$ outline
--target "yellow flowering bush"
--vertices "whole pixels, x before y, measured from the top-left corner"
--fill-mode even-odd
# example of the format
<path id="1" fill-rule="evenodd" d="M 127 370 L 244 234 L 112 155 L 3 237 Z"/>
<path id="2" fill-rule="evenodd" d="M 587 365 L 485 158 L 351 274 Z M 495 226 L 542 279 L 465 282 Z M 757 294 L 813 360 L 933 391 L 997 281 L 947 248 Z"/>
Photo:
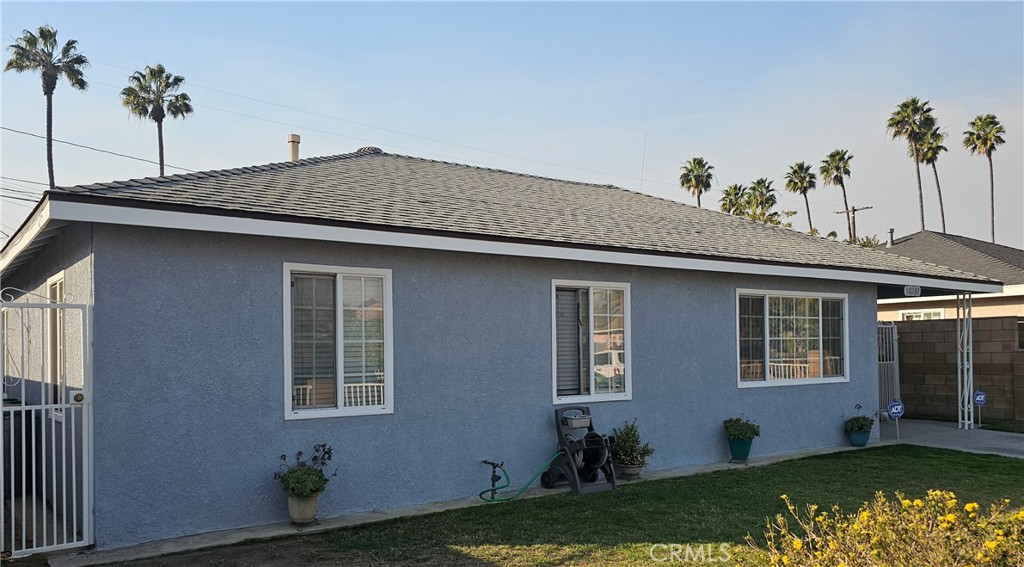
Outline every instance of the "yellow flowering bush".
<path id="1" fill-rule="evenodd" d="M 836 505 L 827 512 L 812 504 L 800 510 L 783 494 L 789 512 L 768 520 L 763 545 L 749 535 L 746 542 L 755 549 L 754 562 L 772 566 L 817 567 L 905 567 L 929 566 L 933 567 L 1024 566 L 1024 509 L 1012 509 L 1008 500 L 992 504 L 986 512 L 975 502 L 960 504 L 953 492 L 931 490 L 924 499 L 910 499 L 898 491 L 893 501 L 878 491 L 873 501 L 864 504 L 856 513 L 846 514 Z"/>

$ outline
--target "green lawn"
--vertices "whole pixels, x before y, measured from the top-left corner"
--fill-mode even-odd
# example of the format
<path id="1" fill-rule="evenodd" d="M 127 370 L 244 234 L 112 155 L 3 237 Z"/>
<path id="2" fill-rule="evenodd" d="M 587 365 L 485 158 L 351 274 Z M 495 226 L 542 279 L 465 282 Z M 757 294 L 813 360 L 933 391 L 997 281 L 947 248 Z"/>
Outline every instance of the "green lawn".
<path id="1" fill-rule="evenodd" d="M 652 564 L 649 555 L 652 543 L 707 544 L 742 543 L 746 533 L 760 534 L 766 517 L 785 510 L 779 496 L 786 493 L 797 503 L 838 504 L 851 512 L 877 491 L 903 491 L 912 497 L 923 496 L 929 488 L 953 490 L 963 502 L 976 501 L 983 504 L 1009 497 L 1017 507 L 1024 503 L 1024 460 L 902 445 L 896 445 L 811 457 L 768 465 L 627 485 L 614 492 L 578 497 L 565 494 L 457 510 L 354 527 L 321 534 L 280 538 L 136 562 L 137 566 L 180 565 L 290 565 L 299 561 L 324 564 L 467 565 L 533 565 L 625 563 Z"/>
<path id="2" fill-rule="evenodd" d="M 1018 421 L 985 420 L 980 428 L 986 429 L 1016 433 L 1024 433 L 1024 422 Z"/>

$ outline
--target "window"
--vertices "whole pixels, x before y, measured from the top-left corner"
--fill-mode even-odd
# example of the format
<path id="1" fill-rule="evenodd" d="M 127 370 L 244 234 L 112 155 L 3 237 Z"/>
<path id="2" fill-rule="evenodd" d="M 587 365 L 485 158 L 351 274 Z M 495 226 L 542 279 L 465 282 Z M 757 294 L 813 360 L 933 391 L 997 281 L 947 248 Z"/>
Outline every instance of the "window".
<path id="1" fill-rule="evenodd" d="M 1024 319 L 1019 319 L 1017 323 L 1017 330 L 1018 350 L 1024 351 Z"/>
<path id="2" fill-rule="evenodd" d="M 392 348 L 390 303 L 391 287 L 391 270 L 331 267 L 314 265 L 285 264 L 285 407 L 286 419 L 393 413 Z"/>
<path id="3" fill-rule="evenodd" d="M 944 314 L 943 309 L 924 309 L 920 310 L 901 310 L 899 313 L 900 320 L 906 321 L 921 320 L 936 320 L 944 318 Z"/>
<path id="4" fill-rule="evenodd" d="M 49 390 L 49 403 L 58 405 L 51 409 L 51 417 L 57 420 L 63 420 L 63 409 L 59 405 L 64 403 L 65 385 L 66 381 L 64 326 L 64 318 L 63 309 L 56 307 L 51 307 L 46 310 L 48 318 L 47 327 L 47 381 L 50 385 Z M 51 304 L 58 304 L 64 302 L 65 292 L 65 284 L 62 274 L 48 280 L 47 289 L 47 296 Z"/>
<path id="5" fill-rule="evenodd" d="M 583 401 L 624 400 L 631 399 L 629 331 L 629 285 L 625 284 L 553 281 L 553 394 L 555 403 L 570 403 Z"/>
<path id="6" fill-rule="evenodd" d="M 813 296 L 793 293 L 740 290 L 738 294 L 738 345 L 739 359 L 738 382 L 741 387 L 808 383 L 813 381 L 826 382 L 846 381 L 846 295 L 824 295 Z"/>

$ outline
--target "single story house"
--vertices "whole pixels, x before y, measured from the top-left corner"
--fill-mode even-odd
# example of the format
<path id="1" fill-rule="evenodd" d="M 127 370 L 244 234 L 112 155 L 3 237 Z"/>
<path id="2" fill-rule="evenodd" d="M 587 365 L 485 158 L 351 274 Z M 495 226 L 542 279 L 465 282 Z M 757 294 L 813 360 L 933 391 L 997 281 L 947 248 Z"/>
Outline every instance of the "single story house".
<path id="1" fill-rule="evenodd" d="M 1020 318 L 1024 329 L 1024 250 L 962 236 L 930 231 L 921 231 L 892 241 L 879 247 L 885 251 L 914 259 L 955 268 L 962 271 L 976 274 L 1003 282 L 1003 290 L 993 293 L 973 294 L 972 299 L 972 314 L 975 319 L 981 318 L 1014 316 Z M 903 297 L 879 299 L 878 318 L 882 321 L 956 319 L 956 296 Z"/>
<path id="2" fill-rule="evenodd" d="M 607 185 L 580 183 L 386 153 L 375 147 L 352 153 L 251 167 L 63 188 L 46 193 L 0 254 L 4 293 L 5 433 L 2 531 L 6 549 L 18 553 L 85 545 L 106 549 L 192 534 L 287 521 L 285 498 L 273 477 L 280 455 L 330 443 L 339 472 L 319 503 L 324 517 L 469 497 L 490 484 L 485 459 L 502 460 L 519 479 L 541 466 L 556 448 L 552 410 L 567 404 L 590 405 L 597 428 L 606 432 L 634 418 L 657 452 L 648 468 L 658 470 L 724 461 L 729 457 L 721 421 L 742 415 L 762 425 L 754 457 L 845 445 L 842 421 L 878 400 L 876 300 L 913 285 L 931 294 L 999 291 L 999 284 L 985 277 L 766 225 Z M 47 528 L 26 538 L 31 500 Z"/>

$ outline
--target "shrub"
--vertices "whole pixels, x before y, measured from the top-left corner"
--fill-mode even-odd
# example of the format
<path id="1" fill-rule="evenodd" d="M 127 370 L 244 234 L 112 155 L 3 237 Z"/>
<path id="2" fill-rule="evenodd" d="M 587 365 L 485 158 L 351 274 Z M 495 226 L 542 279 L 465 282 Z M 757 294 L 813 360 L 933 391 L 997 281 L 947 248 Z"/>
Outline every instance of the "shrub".
<path id="1" fill-rule="evenodd" d="M 874 422 L 873 418 L 866 416 L 855 416 L 845 421 L 845 432 L 868 432 L 872 429 Z"/>
<path id="2" fill-rule="evenodd" d="M 326 444 L 316 444 L 312 456 L 306 460 L 302 451 L 296 452 L 295 465 L 289 465 L 287 455 L 283 453 L 280 458 L 282 462 L 279 471 L 274 474 L 274 478 L 280 481 L 285 492 L 290 496 L 307 497 L 325 490 L 330 479 L 337 475 L 337 469 L 328 476 L 325 472 L 325 468 L 332 458 L 332 448 Z"/>
<path id="3" fill-rule="evenodd" d="M 758 425 L 741 417 L 736 417 L 724 420 L 726 434 L 729 439 L 746 440 L 751 440 L 760 435 L 760 429 Z"/>
<path id="4" fill-rule="evenodd" d="M 635 466 L 644 467 L 648 458 L 654 454 L 654 450 L 649 443 L 643 441 L 638 428 L 636 418 L 631 422 L 626 421 L 621 429 L 613 429 L 615 441 L 611 448 L 611 455 L 614 463 L 626 466 Z"/>
<path id="5" fill-rule="evenodd" d="M 780 514 L 767 522 L 764 548 L 748 535 L 747 541 L 756 551 L 756 559 L 768 565 L 801 567 L 826 565 L 833 566 L 866 567 L 926 565 L 933 567 L 996 565 L 1024 565 L 1024 509 L 1012 510 L 1007 500 L 991 505 L 986 512 L 976 503 L 959 504 L 954 492 L 931 490 L 924 499 L 910 499 L 898 491 L 895 500 L 889 500 L 880 492 L 854 514 L 846 515 L 836 505 L 829 511 L 820 511 L 815 504 L 800 510 L 783 494 L 789 517 Z"/>

